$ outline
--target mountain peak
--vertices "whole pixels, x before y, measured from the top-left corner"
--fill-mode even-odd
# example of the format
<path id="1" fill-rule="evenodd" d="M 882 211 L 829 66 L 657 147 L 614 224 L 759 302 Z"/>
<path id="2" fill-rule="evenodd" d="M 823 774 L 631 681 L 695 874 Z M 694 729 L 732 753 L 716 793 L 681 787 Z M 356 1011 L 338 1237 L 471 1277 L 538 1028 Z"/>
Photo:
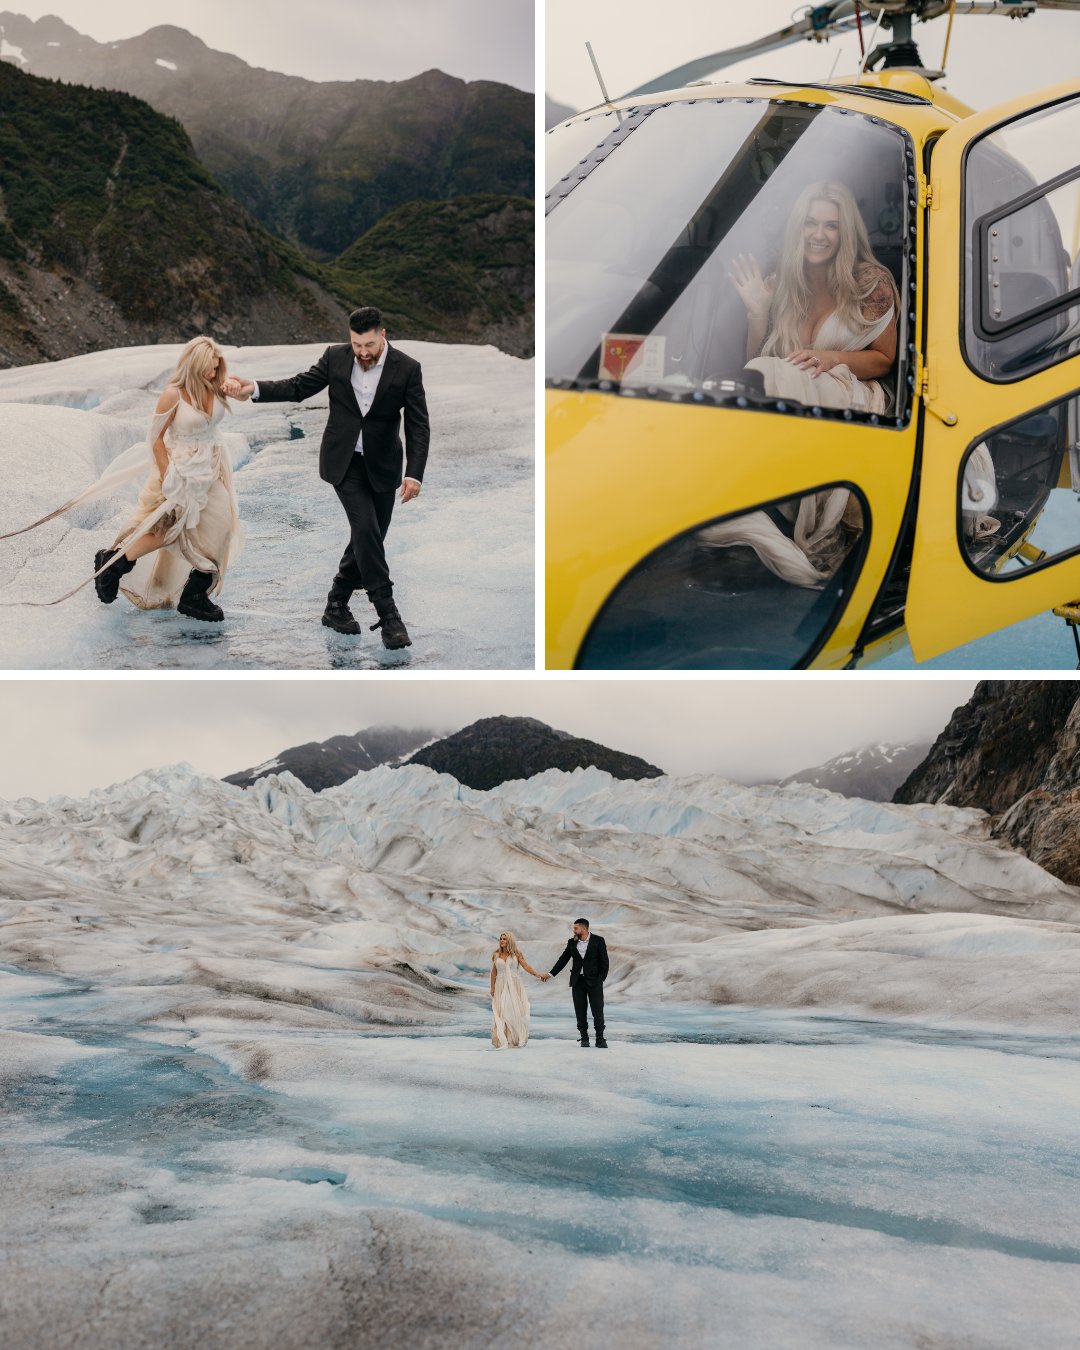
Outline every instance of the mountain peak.
<path id="1" fill-rule="evenodd" d="M 530 778 L 553 768 L 568 772 L 593 766 L 621 780 L 663 777 L 663 771 L 642 759 L 555 729 L 535 718 L 501 715 L 482 719 L 414 754 L 408 763 L 421 764 L 456 777 L 460 783 L 485 792 L 507 781 Z"/>

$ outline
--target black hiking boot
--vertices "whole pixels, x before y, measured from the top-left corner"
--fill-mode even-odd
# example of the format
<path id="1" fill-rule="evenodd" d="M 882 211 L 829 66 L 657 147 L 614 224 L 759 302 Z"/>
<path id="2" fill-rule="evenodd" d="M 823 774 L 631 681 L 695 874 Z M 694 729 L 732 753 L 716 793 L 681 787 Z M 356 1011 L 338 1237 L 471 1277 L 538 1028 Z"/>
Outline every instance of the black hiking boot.
<path id="1" fill-rule="evenodd" d="M 135 562 L 130 560 L 122 553 L 117 554 L 109 565 L 105 566 L 114 553 L 113 548 L 96 551 L 94 558 L 94 569 L 95 575 L 94 580 L 95 590 L 100 601 L 105 604 L 111 604 L 116 600 L 119 590 L 121 577 L 134 569 Z"/>
<path id="2" fill-rule="evenodd" d="M 602 1035 L 597 1036 L 595 1044 L 597 1048 L 608 1048 L 608 1044 Z"/>
<path id="3" fill-rule="evenodd" d="M 224 618 L 223 610 L 210 599 L 208 593 L 215 579 L 215 574 L 199 571 L 193 568 L 177 604 L 178 612 L 187 617 L 208 622 L 222 622 Z"/>
<path id="4" fill-rule="evenodd" d="M 586 1048 L 590 1048 L 590 1042 L 589 1037 L 586 1035 L 581 1037 L 579 1043 L 581 1047 Z"/>
<path id="5" fill-rule="evenodd" d="M 340 633 L 350 635 L 357 635 L 361 633 L 361 627 L 344 600 L 336 600 L 330 596 L 321 619 L 322 624 Z"/>
<path id="6" fill-rule="evenodd" d="M 370 626 L 371 630 L 380 629 L 384 648 L 397 649 L 412 645 L 406 628 L 391 594 L 386 596 L 369 596 L 379 615 L 378 621 Z"/>

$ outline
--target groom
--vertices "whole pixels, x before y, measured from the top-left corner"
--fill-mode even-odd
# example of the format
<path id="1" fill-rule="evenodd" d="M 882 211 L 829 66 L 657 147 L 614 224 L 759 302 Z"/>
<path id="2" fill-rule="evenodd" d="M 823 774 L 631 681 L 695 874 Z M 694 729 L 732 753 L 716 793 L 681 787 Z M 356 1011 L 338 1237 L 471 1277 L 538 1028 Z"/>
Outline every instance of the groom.
<path id="1" fill-rule="evenodd" d="M 365 306 L 349 315 L 350 342 L 328 347 L 313 368 L 286 380 L 235 380 L 242 400 L 301 402 L 329 386 L 329 418 L 321 441 L 320 476 L 334 487 L 349 520 L 350 536 L 328 596 L 321 623 L 344 634 L 360 634 L 361 628 L 348 606 L 354 590 L 364 589 L 377 612 L 383 645 L 394 650 L 412 644 L 396 605 L 384 547 L 398 486 L 403 504 L 419 496 L 429 443 L 429 419 L 419 363 L 388 344 L 380 310 Z M 405 462 L 402 474 L 401 417 L 404 413 Z"/>
<path id="2" fill-rule="evenodd" d="M 573 936 L 549 973 L 540 977 L 544 981 L 558 974 L 569 960 L 571 964 L 570 982 L 581 1045 L 589 1048 L 588 1011 L 591 1007 L 597 1048 L 606 1048 L 603 985 L 609 971 L 609 962 L 605 940 L 598 935 L 592 934 L 588 920 L 580 917 L 573 925 Z"/>

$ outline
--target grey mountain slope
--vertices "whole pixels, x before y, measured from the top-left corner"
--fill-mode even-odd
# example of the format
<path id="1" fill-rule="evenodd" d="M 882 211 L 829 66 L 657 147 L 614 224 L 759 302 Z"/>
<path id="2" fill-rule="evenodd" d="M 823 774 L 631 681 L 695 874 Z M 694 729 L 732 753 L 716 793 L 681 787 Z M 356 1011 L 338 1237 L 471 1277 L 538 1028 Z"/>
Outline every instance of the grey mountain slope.
<path id="1" fill-rule="evenodd" d="M 315 792 L 344 783 L 357 774 L 384 764 L 399 762 L 434 738 L 436 733 L 428 729 L 377 726 L 366 728 L 352 735 L 338 735 L 321 742 L 311 742 L 285 749 L 266 763 L 228 775 L 224 781 L 243 787 L 250 786 L 261 778 L 288 771 Z"/>
<path id="2" fill-rule="evenodd" d="M 852 797 L 875 801 L 891 801 L 895 792 L 924 759 L 930 748 L 930 742 L 897 744 L 881 743 L 861 747 L 836 756 L 822 764 L 802 770 L 783 779 L 781 785 L 802 782 Z"/>

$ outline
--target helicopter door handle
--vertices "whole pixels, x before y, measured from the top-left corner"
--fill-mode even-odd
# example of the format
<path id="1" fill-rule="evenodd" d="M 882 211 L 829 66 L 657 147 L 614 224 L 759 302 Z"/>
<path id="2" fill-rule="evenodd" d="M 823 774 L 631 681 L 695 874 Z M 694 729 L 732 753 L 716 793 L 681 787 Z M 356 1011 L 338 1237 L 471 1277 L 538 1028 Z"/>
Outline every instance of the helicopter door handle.
<path id="1" fill-rule="evenodd" d="M 936 369 L 933 362 L 924 362 L 920 367 L 917 379 L 918 394 L 927 410 L 946 425 L 951 427 L 956 425 L 958 421 L 957 415 L 951 411 L 943 411 L 935 407 L 936 397 Z"/>

